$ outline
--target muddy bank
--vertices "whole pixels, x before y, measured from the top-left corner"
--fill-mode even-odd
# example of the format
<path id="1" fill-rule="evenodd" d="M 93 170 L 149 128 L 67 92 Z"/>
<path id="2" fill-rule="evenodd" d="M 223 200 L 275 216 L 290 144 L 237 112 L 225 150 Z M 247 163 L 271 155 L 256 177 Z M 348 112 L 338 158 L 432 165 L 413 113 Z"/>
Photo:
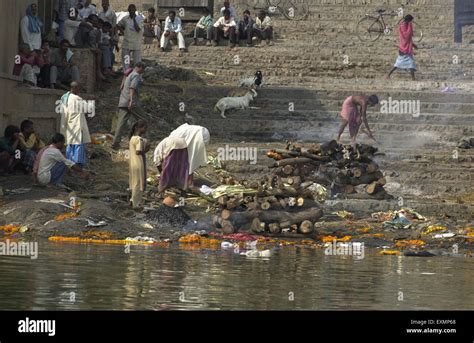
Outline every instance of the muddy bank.
<path id="1" fill-rule="evenodd" d="M 212 224 L 212 216 L 217 214 L 215 200 L 202 194 L 173 192 L 181 206 L 171 212 L 162 210 L 161 200 L 156 196 L 156 173 L 151 164 L 152 153 L 148 154 L 149 187 L 145 196 L 147 211 L 142 213 L 134 212 L 128 205 L 128 165 L 125 148 L 115 153 L 107 142 L 103 145 L 91 145 L 89 168 L 94 178 L 87 182 L 72 175 L 65 176 L 65 184 L 72 190 L 68 191 L 33 186 L 29 177 L 22 175 L 0 176 L 4 195 L 0 197 L 0 238 L 33 240 L 67 237 L 71 239 L 124 244 L 126 239 L 154 242 L 175 242 L 182 238 L 182 244 L 200 245 L 209 241 L 198 237 L 215 237 L 217 241 L 241 239 L 242 229 L 234 236 L 223 236 Z M 384 171 L 387 191 L 393 195 L 393 199 L 373 200 L 348 199 L 341 197 L 330 197 L 320 206 L 324 214 L 317 222 L 313 234 L 302 234 L 289 230 L 277 234 L 261 233 L 258 237 L 251 232 L 247 239 L 258 239 L 264 244 L 298 244 L 311 247 L 321 247 L 335 241 L 339 243 L 362 242 L 387 254 L 403 254 L 448 255 L 469 254 L 474 240 L 474 223 L 472 215 L 473 192 L 463 192 L 472 181 L 463 174 L 472 163 L 472 156 L 460 154 L 455 165 L 456 169 L 446 180 L 446 190 L 442 193 L 437 192 L 438 184 L 419 190 L 412 187 L 414 181 L 430 178 L 453 168 L 449 147 L 441 151 L 433 149 L 436 159 L 413 150 L 413 156 L 403 160 L 388 153 L 376 161 Z M 143 106 L 150 115 L 150 137 L 153 147 L 173 129 L 184 122 L 199 123 L 176 105 L 183 101 L 190 102 L 188 87 L 206 86 L 192 71 L 162 67 L 155 64 L 147 72 L 146 81 L 141 93 Z M 285 147 L 283 143 L 219 142 L 211 138 L 210 155 L 217 156 L 217 150 L 227 144 L 258 149 L 258 163 L 249 165 L 249 161 L 225 161 L 220 169 L 212 164 L 198 170 L 195 185 L 214 187 L 230 177 L 239 180 L 260 179 L 269 174 L 269 166 L 274 162 L 265 155 L 268 149 Z M 116 110 L 120 80 L 114 80 L 105 88 L 98 91 L 96 117 L 89 119 L 90 131 L 96 133 L 108 133 Z M 385 222 L 392 221 L 402 207 L 413 208 L 427 218 L 423 220 L 412 220 L 401 227 L 386 226 Z M 71 198 L 75 198 L 78 207 L 70 208 Z M 434 165 L 443 171 L 425 171 Z M 373 214 L 384 212 L 383 220 Z M 453 185 L 453 180 L 461 180 Z M 197 236 L 189 236 L 197 232 Z"/>
<path id="2" fill-rule="evenodd" d="M 375 206 L 371 214 L 366 202 L 352 201 L 354 212 L 350 212 L 348 204 L 338 199 L 329 199 L 321 205 L 324 215 L 316 224 L 314 233 L 304 235 L 286 230 L 278 234 L 264 233 L 258 236 L 250 232 L 239 232 L 233 235 L 223 235 L 211 225 L 212 215 L 217 213 L 215 200 L 198 193 L 174 193 L 181 207 L 170 209 L 164 207 L 156 196 L 155 172 L 149 163 L 149 183 L 146 198 L 146 212 L 135 212 L 128 206 L 128 169 L 124 151 L 114 152 L 106 145 L 91 145 L 90 169 L 94 175 L 92 180 L 85 181 L 71 175 L 66 176 L 65 183 L 71 191 L 33 185 L 29 177 L 22 175 L 0 176 L 4 194 L 1 198 L 0 235 L 2 239 L 36 240 L 70 238 L 77 242 L 108 243 L 126 244 L 126 239 L 153 243 L 166 242 L 179 242 L 196 247 L 210 243 L 206 237 L 219 241 L 242 241 L 241 234 L 247 234 L 246 240 L 258 240 L 262 246 L 283 245 L 297 245 L 320 248 L 335 242 L 342 245 L 355 242 L 364 243 L 366 247 L 377 249 L 383 254 L 406 254 L 412 256 L 428 256 L 439 255 L 460 256 L 469 255 L 474 246 L 474 222 L 467 219 L 427 216 L 421 220 L 403 212 L 408 221 L 398 223 L 399 213 L 392 209 L 399 209 L 395 200 L 385 202 L 385 212 L 377 213 Z M 197 171 L 196 186 L 206 185 L 212 187 L 219 185 L 223 176 L 232 175 L 227 171 L 210 165 Z M 267 165 L 253 166 L 251 173 L 237 173 L 232 177 L 264 175 Z M 226 162 L 224 168 L 231 170 L 243 170 L 245 162 Z M 212 145 L 209 150 L 211 154 L 215 153 L 217 145 Z M 71 198 L 75 198 L 76 207 L 71 207 Z"/>

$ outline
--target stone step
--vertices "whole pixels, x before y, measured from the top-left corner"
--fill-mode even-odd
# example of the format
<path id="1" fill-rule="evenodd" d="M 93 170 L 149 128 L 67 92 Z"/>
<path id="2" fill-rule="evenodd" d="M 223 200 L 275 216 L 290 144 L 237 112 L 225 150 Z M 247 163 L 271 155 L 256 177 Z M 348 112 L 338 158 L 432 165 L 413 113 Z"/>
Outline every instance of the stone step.
<path id="1" fill-rule="evenodd" d="M 265 86 L 257 91 L 264 94 L 269 98 L 279 98 L 286 97 L 294 99 L 314 99 L 322 101 L 327 100 L 340 100 L 354 93 L 354 90 L 341 87 L 334 89 L 328 88 L 323 82 L 319 82 L 318 87 L 306 88 L 277 86 L 279 87 L 269 86 Z M 393 97 L 411 100 L 413 99 L 432 104 L 442 103 L 463 104 L 474 104 L 474 98 L 471 93 L 463 93 L 459 92 L 453 93 L 441 93 L 438 89 L 431 91 L 427 90 L 423 91 L 415 91 L 406 87 L 405 89 L 380 89 L 377 93 L 380 98 L 392 96 Z M 218 94 L 224 95 L 237 87 L 227 86 L 199 87 L 193 87 L 186 87 L 185 94 L 190 97 L 197 96 L 202 96 L 205 98 L 200 100 L 204 101 L 209 97 L 219 98 Z M 345 85 L 351 87 L 356 85 L 349 83 Z M 335 84 L 338 80 L 330 80 Z M 382 84 L 387 82 L 385 80 L 381 80 Z M 366 80 L 358 80 L 362 83 Z"/>

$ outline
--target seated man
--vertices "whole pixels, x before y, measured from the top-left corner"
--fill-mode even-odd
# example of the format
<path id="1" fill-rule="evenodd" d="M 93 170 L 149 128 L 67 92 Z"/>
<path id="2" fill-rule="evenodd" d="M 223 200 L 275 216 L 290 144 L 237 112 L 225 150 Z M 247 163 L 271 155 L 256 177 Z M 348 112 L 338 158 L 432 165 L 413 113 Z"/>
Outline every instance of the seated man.
<path id="1" fill-rule="evenodd" d="M 185 51 L 185 42 L 184 37 L 182 33 L 182 25 L 180 17 L 176 17 L 176 11 L 169 11 L 169 15 L 165 21 L 164 31 L 161 37 L 160 45 L 161 47 L 161 51 L 164 51 L 167 46 L 170 39 L 178 39 L 178 44 L 180 51 Z"/>
<path id="2" fill-rule="evenodd" d="M 56 88 L 56 84 L 63 87 L 65 83 L 69 83 L 74 81 L 78 82 L 80 77 L 78 67 L 74 63 L 72 57 L 73 54 L 69 48 L 71 46 L 67 40 L 62 40 L 59 48 L 52 52 L 50 62 L 51 66 L 50 73 L 50 88 Z"/>
<path id="3" fill-rule="evenodd" d="M 144 20 L 144 43 L 147 44 L 152 44 L 156 37 L 158 41 L 160 40 L 161 32 L 161 28 L 159 19 L 156 17 L 155 13 L 155 9 L 152 7 L 148 9 L 146 18 Z"/>
<path id="4" fill-rule="evenodd" d="M 20 124 L 19 142 L 19 146 L 23 156 L 22 162 L 25 167 L 25 171 L 32 172 L 34 163 L 36 156 L 36 154 L 45 146 L 44 142 L 40 139 L 38 134 L 34 130 L 33 122 L 29 120 L 25 120 Z"/>
<path id="5" fill-rule="evenodd" d="M 64 147 L 65 143 L 65 138 L 61 133 L 56 133 L 52 138 L 52 144 L 42 149 L 38 154 L 34 163 L 33 174 L 36 182 L 41 185 L 45 185 L 52 184 L 60 187 L 64 187 L 63 182 L 63 177 L 68 167 L 78 172 L 79 175 L 87 178 L 90 175 L 73 162 L 65 158 L 61 151 Z"/>
<path id="6" fill-rule="evenodd" d="M 220 38 L 229 38 L 231 44 L 230 48 L 234 48 L 236 43 L 236 24 L 235 19 L 231 17 L 230 12 L 227 8 L 224 12 L 224 16 L 219 18 L 213 25 L 213 46 L 217 46 Z"/>
<path id="7" fill-rule="evenodd" d="M 200 36 L 206 34 L 207 44 L 205 45 L 209 46 L 211 45 L 212 37 L 213 20 L 212 15 L 208 9 L 206 7 L 205 11 L 205 15 L 202 16 L 196 25 L 195 29 L 194 30 L 194 44 L 197 45 L 197 40 L 199 35 Z"/>
<path id="8" fill-rule="evenodd" d="M 257 37 L 262 40 L 266 40 L 267 45 L 272 45 L 273 33 L 273 29 L 271 20 L 264 10 L 260 10 L 254 24 L 254 32 Z"/>
<path id="9" fill-rule="evenodd" d="M 0 139 L 0 171 L 11 173 L 14 169 L 21 161 L 21 154 L 18 148 L 19 144 L 19 137 L 20 131 L 18 127 L 10 125 L 5 128 L 4 134 L 4 138 Z"/>
<path id="10" fill-rule="evenodd" d="M 37 79 L 40 72 L 40 68 L 42 68 L 44 64 L 44 61 L 40 52 L 32 51 L 30 50 L 29 46 L 25 44 L 20 44 L 19 51 L 18 60 L 15 60 L 15 63 L 13 71 L 13 75 L 19 76 L 25 84 L 26 83 L 32 86 L 37 86 Z"/>
<path id="11" fill-rule="evenodd" d="M 69 17 L 65 20 L 64 25 L 64 39 L 68 40 L 72 47 L 76 45 L 75 38 L 76 35 L 79 28 L 80 27 L 87 27 L 91 28 L 93 27 L 92 23 L 91 23 L 87 21 L 82 21 L 78 20 L 78 12 L 76 9 L 72 8 L 71 9 L 68 13 Z"/>
<path id="12" fill-rule="evenodd" d="M 251 17 L 250 12 L 249 10 L 245 10 L 243 13 L 243 19 L 238 22 L 237 30 L 236 34 L 237 40 L 238 41 L 241 39 L 246 39 L 247 43 L 247 47 L 253 46 L 252 45 L 253 29 L 254 21 Z"/>

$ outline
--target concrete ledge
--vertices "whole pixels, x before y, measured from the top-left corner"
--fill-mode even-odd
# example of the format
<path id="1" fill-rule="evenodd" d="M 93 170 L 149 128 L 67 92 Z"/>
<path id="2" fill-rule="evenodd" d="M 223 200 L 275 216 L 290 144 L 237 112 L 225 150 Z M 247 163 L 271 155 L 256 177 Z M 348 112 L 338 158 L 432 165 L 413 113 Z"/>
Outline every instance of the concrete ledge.
<path id="1" fill-rule="evenodd" d="M 17 76 L 11 74 L 3 73 L 5 72 L 0 72 L 0 79 L 3 79 L 17 82 L 21 82 L 21 79 Z"/>

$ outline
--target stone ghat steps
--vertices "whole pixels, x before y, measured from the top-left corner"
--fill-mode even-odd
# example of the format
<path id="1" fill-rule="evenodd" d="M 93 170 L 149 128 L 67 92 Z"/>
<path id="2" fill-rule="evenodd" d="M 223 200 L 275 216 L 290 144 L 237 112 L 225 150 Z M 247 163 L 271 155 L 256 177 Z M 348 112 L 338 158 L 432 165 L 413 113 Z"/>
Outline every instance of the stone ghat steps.
<path id="1" fill-rule="evenodd" d="M 257 58 L 249 60 L 237 66 L 233 65 L 232 58 L 229 56 L 226 61 L 219 60 L 214 63 L 201 59 L 196 59 L 193 64 L 186 60 L 179 62 L 170 58 L 168 61 L 162 58 L 158 58 L 161 63 L 169 67 L 176 67 L 190 69 L 200 74 L 211 73 L 213 81 L 227 84 L 230 77 L 246 77 L 256 70 L 260 70 L 267 76 L 265 83 L 271 85 L 297 85 L 300 83 L 316 83 L 318 78 L 369 79 L 383 79 L 391 68 L 394 61 L 390 63 L 367 66 L 362 66 L 346 67 L 338 62 L 318 63 L 295 62 L 281 63 L 277 65 L 267 65 Z M 454 81 L 465 82 L 474 80 L 474 75 L 470 68 L 462 68 L 458 67 L 450 69 L 446 68 L 445 69 L 433 64 L 432 69 L 425 65 L 420 67 L 416 74 L 417 81 L 434 81 L 449 82 Z M 392 75 L 392 80 L 403 80 L 409 82 L 411 81 L 408 71 L 398 71 Z"/>
<path id="2" fill-rule="evenodd" d="M 284 41 L 281 45 L 277 45 L 277 49 L 281 47 L 281 53 L 277 55 L 269 57 L 272 60 L 279 61 L 289 58 L 305 60 L 325 60 L 337 58 L 342 59 L 345 54 L 352 60 L 365 61 L 374 61 L 383 60 L 392 62 L 398 55 L 397 44 L 388 46 L 385 44 L 375 47 L 362 47 L 356 44 L 349 46 L 345 46 L 341 44 L 334 44 L 330 45 L 323 42 L 317 45 L 303 46 L 298 42 L 290 41 Z M 417 62 L 427 62 L 447 64 L 453 65 L 453 56 L 456 56 L 458 65 L 467 64 L 472 65 L 472 54 L 474 47 L 466 48 L 446 47 L 448 48 L 425 48 L 421 45 L 415 56 Z M 250 49 L 236 48 L 245 51 L 257 50 L 257 54 L 262 49 L 258 48 L 254 49 Z M 202 48 L 193 45 L 192 50 Z M 208 52 L 199 50 L 202 55 Z M 193 51 L 190 52 L 192 57 Z"/>
<path id="3" fill-rule="evenodd" d="M 233 55 L 237 52 L 244 56 L 264 55 L 268 58 L 276 60 L 284 60 L 288 58 L 293 58 L 314 60 L 318 60 L 346 54 L 350 57 L 365 60 L 377 60 L 384 59 L 392 60 L 397 54 L 398 42 L 394 40 L 385 40 L 369 45 L 362 45 L 357 42 L 348 42 L 336 41 L 320 36 L 311 40 L 300 41 L 292 39 L 278 39 L 273 46 L 267 46 L 261 47 L 255 46 L 251 48 L 245 47 L 243 40 L 240 46 L 238 46 L 231 50 L 224 46 L 214 47 L 209 47 L 202 41 L 196 45 L 192 44 L 188 49 L 188 52 L 183 55 L 183 58 L 197 57 L 210 57 L 226 55 Z M 471 63 L 472 57 L 473 45 L 468 46 L 460 45 L 439 45 L 428 44 L 424 45 L 420 44 L 415 56 L 418 59 L 430 58 L 431 61 L 453 64 L 453 55 L 458 56 L 459 64 L 466 63 Z M 175 57 L 173 51 L 169 52 L 161 53 L 157 44 L 143 45 L 144 54 L 153 54 L 165 58 L 169 56 Z M 224 42 L 223 45 L 228 45 L 228 42 Z M 172 48 L 176 52 L 176 46 Z"/>
<path id="4" fill-rule="evenodd" d="M 421 100 L 415 95 L 405 99 L 403 96 L 386 95 L 382 93 L 377 93 L 382 104 L 375 111 L 382 111 L 386 113 L 407 112 L 411 109 L 417 110 L 418 104 L 413 102 L 419 101 L 419 107 L 420 113 L 414 113 L 425 119 L 439 120 L 444 115 L 449 115 L 455 120 L 466 120 L 470 117 L 474 118 L 474 103 L 441 102 L 430 100 Z M 299 96 L 293 97 L 290 95 L 284 98 L 277 98 L 276 96 L 261 90 L 258 96 L 253 100 L 252 105 L 259 106 L 265 109 L 276 111 L 288 112 L 290 107 L 299 112 L 322 110 L 330 111 L 340 110 L 345 97 L 341 95 L 334 99 L 319 96 L 316 94 L 312 97 L 304 97 Z M 200 108 L 212 109 L 219 99 L 228 95 L 224 92 L 206 96 L 196 101 L 190 101 L 191 104 Z M 193 94 L 187 93 L 188 96 L 192 98 Z M 348 97 L 351 93 L 346 93 Z M 374 109 L 369 109 L 370 113 Z"/>
<path id="5" fill-rule="evenodd" d="M 299 36 L 303 34 L 332 33 L 344 33 L 349 35 L 344 38 L 356 37 L 358 30 L 366 27 L 358 23 L 362 19 L 362 15 L 356 18 L 350 18 L 344 17 L 340 18 L 328 19 L 323 20 L 318 18 L 312 20 L 302 21 L 298 21 L 292 25 L 286 24 L 282 21 L 275 21 L 273 26 L 278 37 Z M 434 16 L 431 18 L 421 19 L 417 19 L 414 31 L 416 37 L 420 30 L 423 32 L 423 42 L 425 39 L 429 41 L 438 38 L 449 38 L 452 42 L 454 38 L 454 29 L 453 18 L 448 22 L 437 25 L 438 17 Z M 399 26 L 397 24 L 398 20 L 393 21 L 389 19 L 386 23 L 391 32 L 386 35 L 390 37 L 398 38 L 398 30 Z M 368 21 L 367 28 L 369 23 Z"/>
<path id="6" fill-rule="evenodd" d="M 267 113 L 258 112 L 232 111 L 226 112 L 226 119 L 221 119 L 220 114 L 212 111 L 202 111 L 193 110 L 186 112 L 203 126 L 210 125 L 220 132 L 223 129 L 225 133 L 230 130 L 235 130 L 249 132 L 253 132 L 263 130 L 278 131 L 282 133 L 289 132 L 294 133 L 299 131 L 301 137 L 314 129 L 322 130 L 331 129 L 337 130 L 340 124 L 340 120 L 338 112 L 334 111 L 332 116 L 312 112 L 310 115 L 292 114 L 284 114 L 276 115 L 271 110 Z M 451 141 L 457 142 L 463 136 L 474 136 L 474 124 L 471 117 L 471 124 L 467 124 L 462 121 L 452 122 L 448 116 L 445 117 L 442 123 L 427 122 L 410 120 L 411 115 L 406 115 L 407 120 L 395 121 L 397 120 L 387 120 L 386 116 L 379 120 L 376 115 L 368 114 L 368 121 L 370 126 L 378 136 L 382 136 L 386 134 L 400 135 L 411 134 L 420 136 L 429 135 L 432 139 L 440 138 Z M 403 141 L 403 136 L 399 138 Z"/>
<path id="7" fill-rule="evenodd" d="M 264 96 L 267 98 L 275 98 L 279 100 L 288 98 L 305 100 L 305 99 L 321 101 L 331 100 L 332 101 L 337 100 L 341 101 L 347 96 L 354 94 L 354 90 L 350 89 L 358 84 L 342 80 L 344 83 L 344 87 L 328 88 L 320 82 L 317 87 L 308 88 L 288 87 L 280 86 L 276 87 L 272 86 L 265 86 L 257 91 L 259 95 L 256 99 L 260 100 Z M 408 88 L 404 89 L 397 89 L 389 90 L 381 88 L 377 93 L 381 99 L 390 97 L 411 100 L 419 100 L 426 103 L 437 104 L 451 103 L 455 105 L 460 104 L 467 105 L 474 104 L 474 98 L 472 93 L 443 93 L 438 90 L 430 91 L 416 91 Z M 203 96 L 202 102 L 211 97 L 217 99 L 225 95 L 230 91 L 238 87 L 226 86 L 200 87 L 185 87 L 185 94 L 190 97 Z M 357 80 L 362 83 L 365 80 Z M 381 80 L 384 84 L 387 81 Z"/>
<path id="8" fill-rule="evenodd" d="M 470 75 L 466 73 L 430 73 L 418 71 L 416 75 L 416 82 L 412 82 L 410 76 L 407 72 L 395 72 L 392 76 L 391 80 L 385 81 L 384 79 L 388 72 L 390 66 L 383 71 L 374 71 L 356 72 L 349 70 L 331 70 L 309 73 L 302 70 L 287 70 L 283 68 L 277 69 L 268 69 L 258 66 L 253 66 L 251 70 L 260 70 L 266 75 L 265 82 L 266 86 L 276 86 L 280 85 L 291 86 L 315 85 L 322 80 L 333 79 L 336 85 L 338 80 L 355 83 L 354 87 L 369 89 L 381 89 L 382 87 L 398 89 L 403 82 L 407 87 L 411 84 L 415 87 L 414 90 L 421 90 L 427 87 L 442 88 L 456 84 L 463 88 L 465 84 L 470 83 L 474 80 L 474 75 Z M 211 72 L 214 75 L 208 79 L 210 84 L 228 84 L 230 79 L 239 79 L 244 77 L 248 77 L 250 70 L 236 69 L 214 69 L 201 67 L 192 69 L 202 74 Z M 360 86 L 356 85 L 360 80 L 364 80 Z M 331 87 L 331 83 L 329 81 L 326 86 Z M 381 81 L 388 83 L 384 86 Z"/>
<path id="9" fill-rule="evenodd" d="M 239 128 L 248 125 L 248 129 L 252 131 L 260 127 L 268 128 L 273 127 L 280 127 L 284 124 L 288 126 L 288 129 L 293 128 L 304 130 L 306 124 L 311 124 L 311 126 L 325 126 L 340 122 L 339 111 L 326 112 L 314 111 L 308 110 L 305 114 L 300 111 L 293 112 L 269 110 L 264 111 L 260 110 L 237 110 L 227 111 L 225 120 L 231 124 L 236 124 L 235 121 L 240 121 Z M 399 132 L 414 131 L 427 131 L 439 133 L 448 133 L 454 130 L 465 135 L 474 134 L 474 117 L 464 118 L 452 118 L 448 115 L 443 116 L 438 120 L 429 120 L 427 116 L 421 115 L 415 118 L 410 114 L 397 115 L 393 114 L 378 114 L 368 113 L 368 118 L 370 125 L 375 127 L 379 130 L 383 130 Z M 219 113 L 208 109 L 200 109 L 192 106 L 185 112 L 203 122 L 217 121 L 221 118 Z M 222 125 L 226 125 L 223 121 Z"/>
<path id="10" fill-rule="evenodd" d="M 366 14 L 373 15 L 377 15 L 376 10 L 381 9 L 386 9 L 386 19 L 390 20 L 391 16 L 387 15 L 392 11 L 396 11 L 402 7 L 402 2 L 389 4 L 382 2 L 371 4 L 363 4 L 349 3 L 343 4 L 339 3 L 327 4 L 322 4 L 318 3 L 313 0 L 309 0 L 308 3 L 310 18 L 326 18 L 331 15 L 335 16 L 339 15 L 349 18 L 351 14 L 356 15 L 362 15 Z M 434 16 L 442 20 L 449 19 L 454 14 L 454 5 L 446 3 L 435 3 L 431 2 L 426 4 L 407 4 L 406 2 L 403 4 L 404 14 L 412 14 L 416 19 Z M 244 9 L 249 8 L 254 14 L 255 10 L 253 5 L 249 7 L 244 4 L 237 4 L 237 12 L 241 13 Z M 275 12 L 269 12 L 274 18 L 278 18 L 282 17 L 281 11 L 277 8 Z M 392 18 L 399 19 L 398 15 Z M 238 2 L 234 1 L 234 4 Z"/>
<path id="11" fill-rule="evenodd" d="M 390 108 L 387 104 L 386 108 L 382 107 L 368 110 L 368 115 L 374 120 L 390 123 L 402 122 L 411 123 L 428 123 L 446 125 L 465 125 L 468 127 L 474 124 L 474 112 L 466 113 L 454 113 L 445 111 L 433 112 L 429 112 L 422 108 L 419 111 L 415 108 L 405 107 L 399 110 L 394 107 Z M 310 103 L 303 105 L 297 102 L 290 105 L 291 99 L 277 107 L 274 103 L 254 100 L 251 105 L 259 108 L 247 111 L 239 109 L 238 113 L 244 117 L 248 114 L 255 118 L 268 118 L 269 115 L 274 120 L 287 117 L 292 117 L 295 121 L 299 118 L 317 118 L 321 120 L 325 120 L 336 116 L 341 110 L 342 106 L 337 106 L 327 107 L 320 105 L 313 105 Z M 203 103 L 188 101 L 186 111 L 194 113 L 206 115 L 214 110 L 215 101 Z M 231 112 L 237 112 L 237 110 L 231 110 Z"/>
<path id="12" fill-rule="evenodd" d="M 444 80 L 423 80 L 411 81 L 407 73 L 393 73 L 391 80 L 384 80 L 385 75 L 381 73 L 373 75 L 369 74 L 362 77 L 343 78 L 340 74 L 336 77 L 330 77 L 321 75 L 309 77 L 303 74 L 294 76 L 286 71 L 280 72 L 278 76 L 273 76 L 275 73 L 271 70 L 266 70 L 257 65 L 252 68 L 242 68 L 215 70 L 211 72 L 210 68 L 188 68 L 180 65 L 179 68 L 192 70 L 196 76 L 200 77 L 203 85 L 214 87 L 229 87 L 229 85 L 236 88 L 240 79 L 244 77 L 249 77 L 253 75 L 255 70 L 262 70 L 264 73 L 264 79 L 265 89 L 273 87 L 282 87 L 288 89 L 289 86 L 302 92 L 303 89 L 314 90 L 319 90 L 323 87 L 325 91 L 330 91 L 334 92 L 345 91 L 365 93 L 393 92 L 397 93 L 402 89 L 408 92 L 413 92 L 423 98 L 423 94 L 434 94 L 439 97 L 448 96 L 453 96 L 454 100 L 456 96 L 471 97 L 474 93 L 474 81 L 457 78 L 450 78 L 448 81 Z M 448 93 L 442 93 L 448 86 L 455 89 Z M 177 65 L 172 65 L 168 67 L 178 67 Z"/>
<path id="13" fill-rule="evenodd" d="M 215 65 L 232 66 L 238 57 L 238 63 L 258 65 L 263 63 L 269 64 L 273 67 L 286 68 L 307 68 L 346 69 L 350 70 L 364 68 L 378 69 L 393 65 L 398 55 L 393 49 L 385 55 L 374 55 L 370 52 L 343 50 L 326 51 L 317 53 L 311 50 L 295 52 L 286 47 L 277 53 L 272 48 L 272 56 L 268 56 L 269 49 L 239 47 L 229 51 L 224 51 L 225 55 L 221 54 L 222 48 L 214 48 L 198 49 L 193 46 L 179 61 L 175 61 L 176 56 L 172 53 L 148 52 L 147 56 L 156 56 L 161 61 L 167 63 L 180 62 L 185 64 L 198 66 L 204 63 L 211 63 Z M 474 67 L 474 60 L 470 59 L 470 54 L 466 52 L 459 54 L 454 58 L 453 52 L 441 54 L 434 52 L 425 51 L 415 56 L 418 67 L 424 70 L 435 70 L 443 72 L 452 72 L 470 70 Z M 343 62 L 347 57 L 347 63 Z"/>
<path id="14" fill-rule="evenodd" d="M 177 57 L 173 52 L 167 53 L 157 53 L 150 50 L 145 52 L 144 57 L 157 58 L 160 63 L 169 66 L 175 66 L 184 67 L 198 71 L 205 71 L 219 75 L 231 75 L 239 70 L 249 73 L 248 69 L 260 69 L 270 76 L 294 76 L 317 77 L 321 76 L 354 78 L 355 77 L 375 77 L 381 74 L 386 74 L 393 64 L 396 58 L 396 54 L 385 55 L 380 57 L 367 57 L 370 55 L 348 55 L 348 64 L 344 64 L 344 54 L 320 55 L 307 53 L 299 55 L 268 47 L 257 49 L 238 48 L 233 50 L 222 48 L 207 48 L 194 50 L 198 47 L 191 47 L 190 52 L 181 57 Z M 453 64 L 453 57 L 436 58 L 432 55 L 426 55 L 417 60 L 419 70 L 418 77 L 423 80 L 448 80 L 454 77 L 470 80 L 474 77 L 472 71 L 474 64 L 466 57 L 460 57 L 460 64 Z"/>
<path id="15" fill-rule="evenodd" d="M 229 114 L 226 119 L 210 116 L 197 119 L 194 123 L 207 127 L 218 135 L 226 138 L 232 137 L 233 133 L 238 132 L 245 136 L 251 137 L 261 137 L 261 135 L 272 136 L 276 133 L 286 137 L 298 137 L 300 140 L 303 137 L 310 136 L 315 132 L 325 130 L 333 130 L 332 138 L 334 137 L 339 127 L 340 122 L 335 120 L 332 122 L 324 122 L 316 120 L 294 120 L 290 118 L 286 120 L 258 119 L 245 119 L 233 116 Z M 381 138 L 393 136 L 390 140 L 396 141 L 403 145 L 409 145 L 412 143 L 403 140 L 419 138 L 420 141 L 433 142 L 451 140 L 454 144 L 463 136 L 474 134 L 474 125 L 467 129 L 461 125 L 453 125 L 449 126 L 389 124 L 380 124 L 369 119 L 369 124 L 376 138 Z"/>
<path id="16" fill-rule="evenodd" d="M 192 123 L 208 127 L 212 134 L 219 138 L 234 141 L 276 141 L 286 139 L 295 139 L 305 141 L 312 141 L 316 140 L 323 141 L 336 137 L 340 122 L 335 119 L 331 122 L 323 122 L 316 120 L 294 120 L 290 118 L 286 120 L 258 119 L 245 119 L 231 114 L 225 119 L 210 114 L 206 117 L 195 118 Z M 467 129 L 461 125 L 455 126 L 409 125 L 380 124 L 369 119 L 369 124 L 374 133 L 375 138 L 382 141 L 387 141 L 396 146 L 403 147 L 420 147 L 424 145 L 441 146 L 448 144 L 453 148 L 462 136 L 472 136 L 474 132 L 474 125 Z"/>

